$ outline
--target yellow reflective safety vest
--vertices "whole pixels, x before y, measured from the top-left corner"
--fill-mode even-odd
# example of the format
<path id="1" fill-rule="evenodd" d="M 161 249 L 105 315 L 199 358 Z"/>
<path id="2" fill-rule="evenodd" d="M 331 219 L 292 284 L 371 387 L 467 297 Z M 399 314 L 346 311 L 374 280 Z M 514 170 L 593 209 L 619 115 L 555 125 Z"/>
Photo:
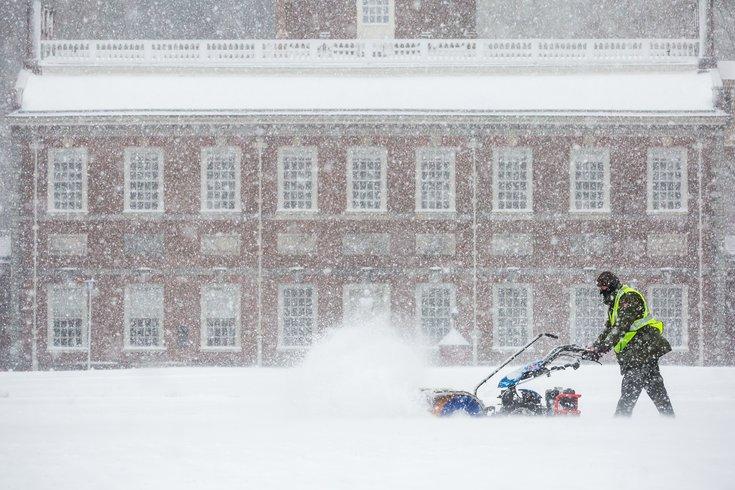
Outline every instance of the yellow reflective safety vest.
<path id="1" fill-rule="evenodd" d="M 611 326 L 614 326 L 618 318 L 618 313 L 619 303 L 622 296 L 627 293 L 634 293 L 640 296 L 644 306 L 644 311 L 643 316 L 632 323 L 629 329 L 613 348 L 614 352 L 618 354 L 625 349 L 625 348 L 643 326 L 650 326 L 654 328 L 661 334 L 663 333 L 663 322 L 653 317 L 643 294 L 637 290 L 627 285 L 622 285 L 615 297 L 613 305 L 609 313 L 609 321 Z"/>

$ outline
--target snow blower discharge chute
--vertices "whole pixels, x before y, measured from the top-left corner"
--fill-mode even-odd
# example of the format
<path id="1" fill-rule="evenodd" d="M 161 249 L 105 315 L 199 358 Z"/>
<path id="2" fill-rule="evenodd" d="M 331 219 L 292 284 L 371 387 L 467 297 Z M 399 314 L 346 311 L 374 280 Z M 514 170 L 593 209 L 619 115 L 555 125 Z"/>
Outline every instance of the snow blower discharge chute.
<path id="1" fill-rule="evenodd" d="M 434 415 L 442 417 L 461 413 L 472 416 L 521 415 L 580 415 L 579 398 L 582 396 L 570 388 L 554 388 L 546 390 L 544 397 L 532 390 L 518 388 L 518 384 L 543 376 L 550 376 L 552 372 L 569 368 L 578 369 L 582 360 L 592 360 L 587 357 L 588 350 L 575 345 L 565 345 L 554 348 L 543 358 L 527 364 L 503 377 L 497 387 L 501 389 L 499 397 L 500 401 L 498 406 L 486 406 L 477 395 L 479 389 L 498 372 L 540 339 L 544 337 L 558 338 L 555 334 L 541 333 L 506 360 L 476 386 L 473 393 L 465 391 L 424 389 L 423 392 L 430 410 Z"/>

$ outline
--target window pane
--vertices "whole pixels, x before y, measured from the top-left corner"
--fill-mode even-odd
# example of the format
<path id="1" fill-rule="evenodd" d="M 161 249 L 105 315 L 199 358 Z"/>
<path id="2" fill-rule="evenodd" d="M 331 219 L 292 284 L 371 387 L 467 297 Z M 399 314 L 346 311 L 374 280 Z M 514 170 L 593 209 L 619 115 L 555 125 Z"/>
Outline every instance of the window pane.
<path id="1" fill-rule="evenodd" d="M 520 347 L 529 341 L 528 334 L 530 329 L 529 306 L 530 308 L 529 295 L 529 290 L 524 287 L 501 286 L 497 288 L 496 294 L 497 303 L 495 307 L 496 313 L 496 320 L 495 333 L 497 337 L 496 346 L 501 347 Z"/>
<path id="2" fill-rule="evenodd" d="M 76 348 L 85 346 L 86 334 L 86 289 L 77 287 L 70 287 L 66 288 L 54 288 L 50 290 L 49 303 L 51 307 L 51 346 L 57 348 Z"/>
<path id="3" fill-rule="evenodd" d="M 205 209 L 210 211 L 229 210 L 235 210 L 239 208 L 239 157 L 235 148 L 208 148 L 204 154 L 204 164 L 205 194 L 204 199 Z"/>
<path id="4" fill-rule="evenodd" d="M 498 210 L 524 210 L 529 211 L 531 207 L 530 197 L 531 165 L 531 152 L 525 149 L 505 148 L 496 150 L 496 175 L 495 190 Z"/>
<path id="5" fill-rule="evenodd" d="M 281 290 L 281 312 L 282 330 L 281 345 L 288 347 L 304 347 L 310 345 L 312 338 L 316 317 L 315 290 L 310 286 L 291 286 L 285 287 Z"/>
<path id="6" fill-rule="evenodd" d="M 445 150 L 423 150 L 418 152 L 419 164 L 419 178 L 420 210 L 448 210 L 454 208 L 454 198 L 452 185 L 454 166 L 454 152 Z"/>
<path id="7" fill-rule="evenodd" d="M 84 163 L 86 156 L 85 149 L 57 149 L 51 153 L 52 157 L 50 172 L 53 211 L 78 211 L 84 209 Z"/>
<path id="8" fill-rule="evenodd" d="M 573 209 L 582 211 L 587 210 L 602 210 L 606 208 L 606 168 L 608 164 L 607 152 L 603 150 L 595 150 L 587 149 L 573 152 L 572 160 L 573 202 Z"/>
<path id="9" fill-rule="evenodd" d="M 129 287 L 126 292 L 126 313 L 128 325 L 129 343 L 130 347 L 159 347 L 163 345 L 162 327 L 163 323 L 163 287 L 155 285 L 138 285 Z"/>
<path id="10" fill-rule="evenodd" d="M 449 331 L 451 327 L 452 299 L 452 293 L 453 291 L 451 286 L 421 286 L 420 291 L 419 306 L 422 335 L 432 345 L 436 345 Z"/>
<path id="11" fill-rule="evenodd" d="M 315 170 L 315 164 L 313 156 L 310 152 L 302 151 L 292 151 L 286 150 L 281 153 L 282 177 L 282 203 L 283 209 L 290 210 L 309 210 L 313 208 L 313 203 L 314 183 L 313 178 Z"/>
<path id="12" fill-rule="evenodd" d="M 204 289 L 202 301 L 204 337 L 205 347 L 231 347 L 237 345 L 239 317 L 239 289 L 235 287 L 223 287 L 213 286 Z"/>
<path id="13" fill-rule="evenodd" d="M 686 347 L 687 345 L 685 292 L 683 288 L 677 285 L 670 286 L 656 286 L 651 288 L 650 305 L 653 315 L 664 323 L 664 335 L 669 341 L 672 347 Z"/>
<path id="14" fill-rule="evenodd" d="M 127 152 L 128 158 L 128 173 L 129 186 L 128 205 L 130 210 L 151 211 L 159 210 L 161 195 L 161 187 L 162 175 L 160 175 L 161 161 L 161 153 L 156 149 L 131 149 Z"/>
<path id="15" fill-rule="evenodd" d="M 649 163 L 651 183 L 651 209 L 656 210 L 682 210 L 685 206 L 683 192 L 684 192 L 685 166 L 684 153 L 681 149 L 665 148 L 656 148 L 649 151 Z"/>
<path id="16" fill-rule="evenodd" d="M 363 24 L 388 24 L 390 21 L 390 17 L 389 0 L 362 0 L 362 20 Z"/>
<path id="17" fill-rule="evenodd" d="M 570 336 L 573 343 L 582 346 L 587 346 L 591 344 L 602 331 L 605 325 L 607 311 L 596 288 L 587 286 L 574 288 L 572 292 L 573 322 L 571 328 Z"/>
<path id="18" fill-rule="evenodd" d="M 381 210 L 384 197 L 382 194 L 383 190 L 383 156 L 380 149 L 371 150 L 367 149 L 355 150 L 351 151 L 350 160 L 351 164 L 350 173 L 351 188 L 349 189 L 350 197 L 350 207 L 354 210 Z"/>

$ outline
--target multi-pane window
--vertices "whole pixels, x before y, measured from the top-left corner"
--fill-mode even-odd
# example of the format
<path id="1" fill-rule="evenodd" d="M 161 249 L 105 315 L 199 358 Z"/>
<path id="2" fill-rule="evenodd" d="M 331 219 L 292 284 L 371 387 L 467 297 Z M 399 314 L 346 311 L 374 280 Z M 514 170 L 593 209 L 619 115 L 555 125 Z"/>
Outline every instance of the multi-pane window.
<path id="1" fill-rule="evenodd" d="M 493 170 L 494 184 L 493 189 L 494 209 L 498 211 L 523 211 L 528 212 L 532 211 L 532 153 L 530 148 L 503 147 L 495 149 Z"/>
<path id="2" fill-rule="evenodd" d="M 306 347 L 311 344 L 316 324 L 317 314 L 317 292 L 313 285 L 295 284 L 293 285 L 282 285 L 279 289 L 279 310 L 280 330 L 279 347 L 284 348 L 293 348 Z"/>
<path id="3" fill-rule="evenodd" d="M 494 338 L 494 348 L 511 348 L 523 346 L 530 340 L 532 315 L 532 300 L 530 287 L 523 285 L 497 285 L 494 290 L 495 307 L 494 312 L 495 327 Z"/>
<path id="4" fill-rule="evenodd" d="M 607 313 L 607 309 L 602 302 L 602 298 L 595 287 L 580 286 L 572 289 L 571 294 L 571 319 L 570 338 L 573 343 L 582 346 L 587 346 L 591 344 L 603 330 L 605 325 Z"/>
<path id="5" fill-rule="evenodd" d="M 571 157 L 571 211 L 609 211 L 609 150 L 602 148 L 581 148 L 572 150 Z"/>
<path id="6" fill-rule="evenodd" d="M 202 288 L 201 301 L 202 348 L 235 348 L 239 346 L 240 298 L 240 293 L 238 285 L 209 285 Z"/>
<path id="7" fill-rule="evenodd" d="M 240 152 L 238 148 L 232 147 L 211 147 L 202 149 L 201 155 L 202 163 L 201 178 L 202 182 L 201 197 L 203 211 L 225 212 L 239 210 L 241 206 L 240 191 Z"/>
<path id="8" fill-rule="evenodd" d="M 455 179 L 454 175 L 455 151 L 447 148 L 424 148 L 416 151 L 417 165 L 416 188 L 416 210 L 421 211 L 453 211 L 455 207 Z"/>
<path id="9" fill-rule="evenodd" d="M 49 291 L 48 309 L 49 327 L 49 349 L 63 349 L 86 348 L 87 336 L 87 297 L 85 288 L 76 286 L 50 286 Z"/>
<path id="10" fill-rule="evenodd" d="M 163 152 L 157 148 L 126 148 L 125 153 L 125 211 L 163 211 Z"/>
<path id="11" fill-rule="evenodd" d="M 48 187 L 48 211 L 77 212 L 85 212 L 87 205 L 87 178 L 86 174 L 87 160 L 87 152 L 85 148 L 49 149 Z"/>
<path id="12" fill-rule="evenodd" d="M 444 336 L 448 333 L 452 326 L 452 314 L 454 306 L 454 290 L 452 285 L 446 284 L 423 284 L 418 286 L 417 295 L 417 307 L 421 334 L 428 344 L 435 345 L 439 343 Z"/>
<path id="13" fill-rule="evenodd" d="M 358 148 L 351 148 L 348 153 L 348 211 L 384 211 L 386 207 L 386 162 L 387 154 L 385 149 L 374 147 L 362 147 Z"/>
<path id="14" fill-rule="evenodd" d="M 127 286 L 125 293 L 125 322 L 126 328 L 125 332 L 126 348 L 158 348 L 163 347 L 163 286 L 142 284 Z"/>
<path id="15" fill-rule="evenodd" d="M 648 177 L 649 211 L 687 211 L 687 153 L 685 148 L 653 148 L 648 150 Z"/>
<path id="16" fill-rule="evenodd" d="M 652 312 L 655 317 L 664 323 L 664 335 L 669 341 L 672 347 L 677 348 L 686 348 L 688 344 L 687 325 L 687 292 L 685 287 L 678 285 L 657 285 L 651 287 L 649 299 Z"/>
<path id="17" fill-rule="evenodd" d="M 291 147 L 279 149 L 279 197 L 278 206 L 280 211 L 306 211 L 317 210 L 317 186 L 316 149 L 312 147 Z"/>
<path id="18" fill-rule="evenodd" d="M 390 315 L 390 292 L 388 284 L 345 284 L 344 290 L 343 326 L 350 326 L 364 324 L 373 324 L 377 322 L 388 322 Z"/>
<path id="19" fill-rule="evenodd" d="M 362 20 L 362 24 L 388 24 L 390 21 L 390 0 L 360 0 L 361 4 Z"/>

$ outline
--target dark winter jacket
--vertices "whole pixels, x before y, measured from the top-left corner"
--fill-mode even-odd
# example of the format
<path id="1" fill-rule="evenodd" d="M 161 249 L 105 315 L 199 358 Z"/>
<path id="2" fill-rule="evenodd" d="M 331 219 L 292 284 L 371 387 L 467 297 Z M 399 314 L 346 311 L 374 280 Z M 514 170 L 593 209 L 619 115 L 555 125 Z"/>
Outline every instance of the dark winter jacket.
<path id="1" fill-rule="evenodd" d="M 648 362 L 658 359 L 665 354 L 671 351 L 670 343 L 654 328 L 649 326 L 643 326 L 624 349 L 616 355 L 622 374 L 630 369 L 639 367 Z M 629 329 L 634 321 L 644 316 L 644 305 L 639 295 L 632 293 L 626 293 L 620 299 L 616 324 L 612 326 L 607 320 L 605 328 L 593 345 L 594 349 L 601 353 L 611 350 Z M 613 306 L 610 305 L 607 318 Z"/>

